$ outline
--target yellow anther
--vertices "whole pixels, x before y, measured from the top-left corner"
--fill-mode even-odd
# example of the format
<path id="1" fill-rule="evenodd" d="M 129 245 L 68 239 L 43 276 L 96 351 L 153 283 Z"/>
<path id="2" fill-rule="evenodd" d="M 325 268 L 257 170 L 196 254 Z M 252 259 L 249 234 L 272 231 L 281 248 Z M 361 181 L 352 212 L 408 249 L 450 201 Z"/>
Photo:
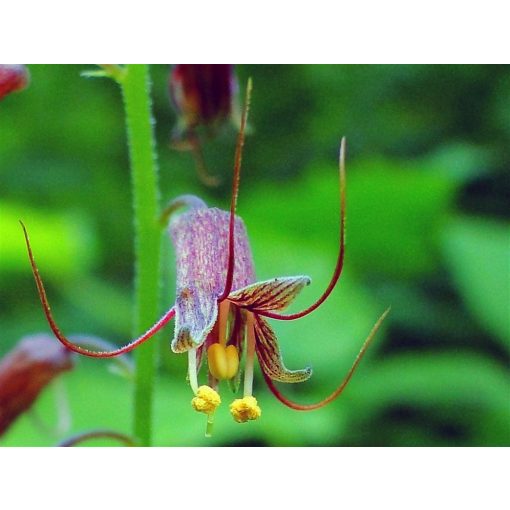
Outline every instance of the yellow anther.
<path id="1" fill-rule="evenodd" d="M 249 420 L 253 420 L 258 419 L 261 415 L 261 410 L 258 404 L 256 399 L 252 396 L 246 396 L 241 399 L 237 399 L 232 402 L 230 406 L 230 411 L 235 421 L 239 423 L 243 423 Z"/>
<path id="2" fill-rule="evenodd" d="M 219 343 L 214 343 L 209 347 L 207 352 L 209 369 L 212 375 L 218 380 L 231 379 L 236 375 L 239 367 L 239 357 L 237 349 L 234 345 L 225 346 Z"/>
<path id="3" fill-rule="evenodd" d="M 221 399 L 219 395 L 215 390 L 208 386 L 204 385 L 198 388 L 196 395 L 191 402 L 192 407 L 198 412 L 202 412 L 209 415 L 213 413 L 220 404 L 221 403 Z"/>
<path id="4" fill-rule="evenodd" d="M 237 348 L 233 345 L 227 346 L 225 351 L 227 362 L 227 370 L 226 379 L 231 379 L 237 374 L 239 367 L 239 356 Z"/>

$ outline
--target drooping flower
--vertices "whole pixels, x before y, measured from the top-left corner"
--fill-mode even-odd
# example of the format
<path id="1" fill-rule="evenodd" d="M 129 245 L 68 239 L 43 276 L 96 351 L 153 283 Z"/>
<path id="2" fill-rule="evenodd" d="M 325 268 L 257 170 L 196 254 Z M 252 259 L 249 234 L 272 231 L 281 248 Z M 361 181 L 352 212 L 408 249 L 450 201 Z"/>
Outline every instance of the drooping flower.
<path id="1" fill-rule="evenodd" d="M 201 126 L 212 132 L 229 118 L 233 110 L 233 101 L 237 85 L 232 64 L 177 64 L 172 67 L 169 85 L 170 95 L 175 108 L 179 116 L 176 128 L 176 143 L 189 144 L 195 130 Z"/>
<path id="2" fill-rule="evenodd" d="M 260 418 L 261 410 L 253 393 L 254 362 L 257 358 L 268 387 L 281 402 L 295 410 L 310 410 L 324 406 L 340 395 L 350 379 L 388 311 L 381 316 L 368 336 L 350 370 L 338 388 L 322 401 L 309 405 L 300 405 L 284 397 L 276 387 L 274 382 L 295 383 L 306 381 L 312 374 L 311 368 L 289 370 L 284 364 L 276 335 L 267 319 L 294 320 L 310 314 L 327 299 L 339 279 L 344 259 L 345 191 L 345 139 L 340 144 L 340 239 L 337 263 L 330 283 L 320 298 L 305 310 L 288 315 L 282 314 L 301 290 L 311 282 L 308 276 L 278 277 L 256 282 L 252 256 L 244 222 L 235 214 L 237 202 L 244 135 L 249 105 L 248 99 L 243 112 L 235 159 L 232 198 L 230 212 L 208 207 L 201 199 L 187 194 L 171 202 L 162 216 L 170 218 L 169 231 L 176 253 L 177 280 L 176 303 L 145 334 L 123 347 L 112 351 L 96 352 L 77 347 L 61 333 L 52 316 L 41 278 L 36 266 L 26 231 L 25 235 L 30 259 L 41 300 L 48 322 L 58 339 L 69 348 L 82 354 L 95 357 L 110 357 L 127 352 L 148 339 L 175 317 L 175 331 L 171 346 L 175 353 L 188 353 L 188 377 L 194 396 L 192 403 L 193 408 L 208 415 L 208 425 L 212 425 L 212 417 L 221 400 L 218 390 L 219 381 L 228 380 L 235 389 L 240 385 L 241 373 L 240 361 L 244 350 L 244 378 L 243 397 L 233 401 L 230 406 L 231 414 L 238 423 Z M 205 357 L 208 365 L 208 385 L 199 385 L 198 374 Z M 188 207 L 186 212 L 174 216 L 175 210 Z"/>
<path id="3" fill-rule="evenodd" d="M 10 93 L 22 90 L 29 84 L 29 73 L 26 67 L 21 64 L 0 64 L 0 100 L 2 99 Z"/>
<path id="4" fill-rule="evenodd" d="M 27 337 L 21 340 L 12 351 L 0 360 L 0 437 L 21 414 L 30 408 L 43 390 L 60 374 L 73 368 L 72 352 L 55 342 L 53 338 L 45 334 L 40 334 Z"/>
<path id="5" fill-rule="evenodd" d="M 171 71 L 169 85 L 170 96 L 175 109 L 178 115 L 178 120 L 172 135 L 172 146 L 177 149 L 191 151 L 195 159 L 199 175 L 203 182 L 210 185 L 214 185 L 218 182 L 216 178 L 208 174 L 202 153 L 200 138 L 202 134 L 209 136 L 213 135 L 228 119 L 233 118 L 236 109 L 236 101 L 237 82 L 232 64 L 175 64 Z"/>

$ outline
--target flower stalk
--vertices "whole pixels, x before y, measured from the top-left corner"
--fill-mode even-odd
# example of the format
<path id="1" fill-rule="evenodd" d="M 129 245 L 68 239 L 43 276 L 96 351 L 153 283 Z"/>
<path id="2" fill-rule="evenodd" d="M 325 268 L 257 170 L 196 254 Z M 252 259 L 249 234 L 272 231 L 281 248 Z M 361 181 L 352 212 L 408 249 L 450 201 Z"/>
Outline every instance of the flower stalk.
<path id="1" fill-rule="evenodd" d="M 158 225 L 159 207 L 158 172 L 155 150 L 154 134 L 151 110 L 149 69 L 147 65 L 130 64 L 126 66 L 124 74 L 117 79 L 121 87 L 124 101 L 130 159 L 134 213 L 135 241 L 135 296 L 134 329 L 136 333 L 148 328 L 157 317 L 159 309 L 160 253 L 160 229 Z M 152 440 L 153 393 L 156 364 L 156 342 L 149 342 L 139 348 L 135 353 L 134 410 L 133 434 L 141 446 L 149 446 Z"/>

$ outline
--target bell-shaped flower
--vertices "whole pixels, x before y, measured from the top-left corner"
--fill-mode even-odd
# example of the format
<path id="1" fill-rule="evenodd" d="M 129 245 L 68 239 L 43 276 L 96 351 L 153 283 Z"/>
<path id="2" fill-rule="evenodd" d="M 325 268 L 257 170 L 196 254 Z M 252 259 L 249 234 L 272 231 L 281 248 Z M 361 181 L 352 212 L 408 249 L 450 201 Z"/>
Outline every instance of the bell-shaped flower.
<path id="1" fill-rule="evenodd" d="M 188 377 L 194 396 L 192 404 L 195 409 L 208 415 L 209 431 L 214 411 L 222 403 L 218 390 L 220 380 L 228 380 L 235 390 L 240 384 L 242 368 L 244 372 L 243 397 L 233 401 L 229 408 L 237 423 L 260 418 L 261 410 L 253 394 L 254 363 L 257 358 L 268 387 L 282 403 L 297 410 L 309 410 L 321 407 L 339 396 L 349 381 L 388 310 L 380 318 L 363 344 L 360 352 L 340 386 L 323 400 L 315 404 L 303 405 L 291 401 L 281 394 L 274 383 L 300 383 L 310 378 L 312 371 L 310 367 L 294 370 L 287 368 L 283 360 L 276 334 L 267 319 L 295 320 L 310 314 L 326 300 L 338 281 L 344 263 L 345 189 L 345 139 L 340 144 L 340 218 L 338 259 L 329 285 L 317 301 L 301 312 L 285 315 L 281 313 L 288 307 L 299 292 L 311 282 L 308 276 L 282 276 L 256 282 L 253 260 L 245 225 L 242 219 L 235 215 L 239 183 L 242 150 L 249 103 L 248 99 L 243 114 L 236 152 L 231 207 L 229 212 L 207 207 L 201 199 L 188 195 L 177 198 L 165 209 L 164 218 L 170 218 L 169 231 L 175 249 L 177 285 L 175 304 L 143 335 L 125 346 L 113 351 L 96 352 L 77 347 L 61 333 L 52 316 L 41 278 L 36 266 L 26 231 L 25 233 L 30 260 L 46 317 L 57 338 L 70 349 L 85 355 L 97 357 L 110 357 L 127 352 L 148 339 L 175 317 L 175 331 L 171 346 L 174 353 L 188 353 Z M 205 358 L 207 359 L 208 384 L 199 385 L 199 370 Z M 177 210 L 185 207 L 187 211 L 175 215 Z M 240 365 L 244 353 L 244 367 Z"/>

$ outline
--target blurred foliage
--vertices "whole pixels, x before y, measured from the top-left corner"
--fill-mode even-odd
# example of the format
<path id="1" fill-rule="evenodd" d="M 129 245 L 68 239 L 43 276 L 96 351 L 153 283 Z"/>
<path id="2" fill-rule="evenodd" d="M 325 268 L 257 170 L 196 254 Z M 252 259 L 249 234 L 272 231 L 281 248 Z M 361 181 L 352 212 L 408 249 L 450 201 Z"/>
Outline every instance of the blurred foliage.
<path id="1" fill-rule="evenodd" d="M 510 445 L 510 189 L 508 149 L 510 134 L 510 66 L 284 66 L 237 66 L 241 84 L 251 75 L 254 81 L 251 133 L 246 142 L 239 209 L 250 234 L 258 278 L 307 273 L 314 279 L 291 309 L 309 304 L 326 287 L 334 266 L 338 240 L 337 152 L 341 135 L 348 137 L 348 193 L 346 266 L 339 287 L 319 310 L 298 322 L 274 322 L 288 367 L 314 366 L 314 377 L 304 385 L 282 388 L 295 399 L 307 403 L 324 396 L 338 384 L 378 315 L 391 303 L 393 310 L 345 394 L 327 408 L 306 414 L 287 409 L 271 396 L 259 376 L 254 385 L 264 413 L 260 421 L 241 426 L 232 422 L 225 405 L 217 413 L 214 438 L 203 438 L 205 422 L 190 409 L 191 392 L 185 381 L 185 358 L 170 353 L 171 325 L 161 336 L 161 367 L 156 396 L 156 443 L 163 445 Z M 132 229 L 129 174 L 121 100 L 116 85 L 108 80 L 80 78 L 81 72 L 94 66 L 30 66 L 31 87 L 0 102 L 0 357 L 24 335 L 47 330 L 30 272 L 18 219 L 26 222 L 57 321 L 67 333 L 89 333 L 120 342 L 131 336 Z M 231 125 L 203 147 L 210 171 L 224 180 L 217 189 L 205 189 L 197 179 L 191 154 L 172 151 L 168 146 L 175 117 L 168 100 L 168 66 L 153 66 L 154 105 L 163 202 L 183 193 L 200 194 L 209 204 L 227 208 L 236 131 Z M 65 376 L 73 417 L 72 433 L 101 426 L 130 432 L 131 383 L 108 372 L 109 361 L 81 359 L 77 370 Z M 56 443 L 26 414 L 0 441 L 0 445 L 47 445 Z M 165 274 L 162 310 L 173 302 L 174 273 L 172 248 L 164 235 Z M 46 391 L 33 411 L 50 424 L 55 413 L 51 391 Z M 229 390 L 225 384 L 223 401 L 229 403 Z"/>

